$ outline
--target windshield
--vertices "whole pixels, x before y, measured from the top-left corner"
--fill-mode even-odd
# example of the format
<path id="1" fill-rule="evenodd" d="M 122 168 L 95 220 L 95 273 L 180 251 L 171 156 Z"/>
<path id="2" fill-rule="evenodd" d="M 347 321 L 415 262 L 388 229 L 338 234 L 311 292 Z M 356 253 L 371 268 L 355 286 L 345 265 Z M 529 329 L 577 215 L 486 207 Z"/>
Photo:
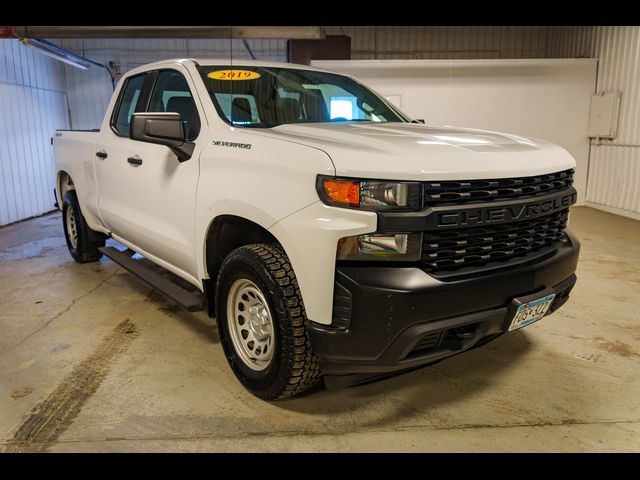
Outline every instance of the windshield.
<path id="1" fill-rule="evenodd" d="M 206 87 L 218 111 L 228 122 L 239 126 L 268 128 L 284 124 L 326 122 L 411 122 L 387 102 L 359 83 L 348 77 L 329 73 L 288 68 L 244 66 L 233 66 L 233 70 L 228 66 L 199 66 L 199 71 Z"/>

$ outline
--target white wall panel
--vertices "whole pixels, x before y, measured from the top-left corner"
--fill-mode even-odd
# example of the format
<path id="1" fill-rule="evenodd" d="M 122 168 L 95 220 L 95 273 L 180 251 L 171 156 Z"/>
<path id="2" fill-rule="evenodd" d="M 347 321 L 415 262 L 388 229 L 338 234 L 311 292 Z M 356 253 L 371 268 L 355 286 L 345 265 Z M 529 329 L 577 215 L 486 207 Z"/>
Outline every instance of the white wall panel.
<path id="1" fill-rule="evenodd" d="M 399 60 L 313 61 L 314 65 L 351 74 L 367 83 L 383 95 L 400 97 L 400 107 L 415 118 L 422 118 L 432 125 L 451 125 L 501 131 L 545 139 L 561 145 L 573 155 L 577 162 L 575 183 L 579 204 L 585 201 L 589 148 L 587 136 L 587 125 L 590 97 L 594 89 L 597 61 L 589 59 L 513 59 L 509 60 Z"/>
<path id="2" fill-rule="evenodd" d="M 30 48 L 20 45 L 16 39 L 0 39 L 0 225 L 42 214 L 54 208 L 53 189 L 55 185 L 55 167 L 50 140 L 57 128 L 68 128 L 68 111 L 61 64 Z"/>
<path id="3" fill-rule="evenodd" d="M 555 57 L 599 57 L 597 91 L 617 90 L 622 92 L 622 96 L 618 130 L 618 137 L 612 140 L 602 140 L 592 145 L 587 190 L 587 201 L 590 205 L 640 219 L 640 27 L 634 26 L 570 27 L 551 32 L 549 39 L 549 55 Z"/>

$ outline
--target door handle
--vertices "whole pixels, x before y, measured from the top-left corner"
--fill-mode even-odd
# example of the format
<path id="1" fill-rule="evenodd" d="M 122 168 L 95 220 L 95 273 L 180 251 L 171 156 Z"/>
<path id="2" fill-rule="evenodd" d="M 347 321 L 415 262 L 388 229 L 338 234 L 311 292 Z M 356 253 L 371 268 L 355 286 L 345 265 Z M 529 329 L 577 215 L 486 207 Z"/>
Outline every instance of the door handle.
<path id="1" fill-rule="evenodd" d="M 133 156 L 135 157 L 129 157 L 127 158 L 127 162 L 133 165 L 141 165 L 143 162 L 141 158 L 137 156 Z"/>
<path id="2" fill-rule="evenodd" d="M 96 152 L 96 156 L 99 158 L 104 159 L 106 159 L 108 155 L 106 151 L 103 150 L 101 151 Z"/>

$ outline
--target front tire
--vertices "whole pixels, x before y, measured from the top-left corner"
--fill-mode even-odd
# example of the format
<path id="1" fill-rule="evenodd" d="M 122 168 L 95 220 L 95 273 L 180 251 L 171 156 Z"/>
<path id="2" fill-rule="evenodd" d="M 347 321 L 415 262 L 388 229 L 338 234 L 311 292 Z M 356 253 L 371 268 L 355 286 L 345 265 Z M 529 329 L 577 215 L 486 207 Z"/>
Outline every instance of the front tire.
<path id="1" fill-rule="evenodd" d="M 295 274 L 284 251 L 279 246 L 271 244 L 254 244 L 238 248 L 230 253 L 222 264 L 216 287 L 217 310 L 216 315 L 222 345 L 228 361 L 235 375 L 245 387 L 255 395 L 266 400 L 284 399 L 300 394 L 314 386 L 321 377 L 318 360 L 312 349 L 306 329 L 307 318 Z"/>
<path id="2" fill-rule="evenodd" d="M 80 263 L 85 263 L 99 260 L 103 256 L 97 248 L 105 246 L 105 239 L 101 234 L 90 229 L 81 211 L 75 190 L 69 190 L 64 194 L 62 211 L 65 236 L 68 249 L 74 260 Z"/>

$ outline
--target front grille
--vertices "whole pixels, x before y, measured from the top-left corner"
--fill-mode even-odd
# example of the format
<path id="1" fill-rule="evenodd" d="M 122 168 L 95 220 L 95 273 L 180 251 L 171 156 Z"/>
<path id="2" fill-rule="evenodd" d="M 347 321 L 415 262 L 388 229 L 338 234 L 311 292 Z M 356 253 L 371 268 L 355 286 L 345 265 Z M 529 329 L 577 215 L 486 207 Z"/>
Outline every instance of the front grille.
<path id="1" fill-rule="evenodd" d="M 574 169 L 549 174 L 525 177 L 484 180 L 450 181 L 433 181 L 424 183 L 424 194 L 425 206 L 429 206 L 449 204 L 464 204 L 534 197 L 540 195 L 547 194 L 563 190 L 571 186 L 573 182 Z"/>
<path id="2" fill-rule="evenodd" d="M 443 270 L 451 270 L 469 266 L 483 265 L 496 261 L 504 262 L 557 243 L 563 238 L 568 218 L 568 209 L 559 212 L 534 219 L 505 224 L 449 230 L 438 232 L 424 232 L 422 260 L 426 270 L 432 272 Z"/>
<path id="3" fill-rule="evenodd" d="M 568 220 L 568 208 L 536 218 L 491 225 L 463 225 L 453 228 L 428 230 L 423 233 L 422 263 L 425 271 L 445 276 L 475 273 L 478 269 L 507 267 L 514 263 L 526 262 L 552 251 L 566 235 L 564 231 Z M 517 204 L 517 200 L 530 203 L 532 198 L 566 192 L 573 186 L 574 169 L 534 176 L 498 179 L 424 182 L 424 207 L 455 206 L 467 207 L 471 204 L 484 203 L 480 208 L 490 207 L 495 202 L 505 202 L 509 205 Z"/>

